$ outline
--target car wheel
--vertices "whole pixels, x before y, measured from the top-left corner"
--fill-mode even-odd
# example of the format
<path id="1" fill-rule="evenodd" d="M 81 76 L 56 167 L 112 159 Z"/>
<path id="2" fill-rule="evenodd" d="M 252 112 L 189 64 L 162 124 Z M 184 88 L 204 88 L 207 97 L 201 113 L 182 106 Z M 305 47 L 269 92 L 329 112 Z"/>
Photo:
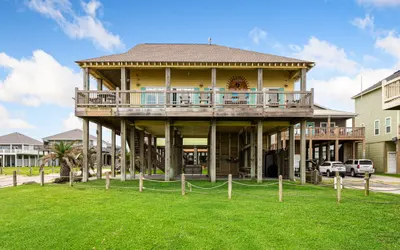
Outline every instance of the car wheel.
<path id="1" fill-rule="evenodd" d="M 328 177 L 330 177 L 330 172 L 331 171 L 327 170 L 326 175 Z"/>
<path id="2" fill-rule="evenodd" d="M 354 169 L 351 169 L 351 174 L 350 172 L 351 177 L 356 177 L 356 175 Z"/>

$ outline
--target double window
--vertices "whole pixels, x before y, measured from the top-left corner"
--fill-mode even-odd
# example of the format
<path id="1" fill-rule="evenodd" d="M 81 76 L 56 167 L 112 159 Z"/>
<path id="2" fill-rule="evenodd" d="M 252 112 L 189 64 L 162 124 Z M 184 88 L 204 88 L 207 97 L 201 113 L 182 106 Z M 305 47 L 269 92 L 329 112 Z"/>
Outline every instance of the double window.
<path id="1" fill-rule="evenodd" d="M 386 119 L 385 117 L 385 132 L 386 134 L 390 134 L 391 132 L 391 117 L 387 117 Z"/>
<path id="2" fill-rule="evenodd" d="M 379 120 L 375 120 L 374 123 L 374 135 L 380 135 L 380 122 Z"/>

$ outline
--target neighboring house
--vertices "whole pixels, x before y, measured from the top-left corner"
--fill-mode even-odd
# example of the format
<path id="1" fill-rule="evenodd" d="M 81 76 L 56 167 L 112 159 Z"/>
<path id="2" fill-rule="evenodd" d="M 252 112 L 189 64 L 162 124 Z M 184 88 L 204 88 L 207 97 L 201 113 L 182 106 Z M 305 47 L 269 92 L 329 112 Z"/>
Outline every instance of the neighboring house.
<path id="1" fill-rule="evenodd" d="M 301 121 L 304 134 L 306 127 L 305 119 L 313 117 L 314 90 L 307 90 L 306 81 L 306 73 L 314 66 L 313 62 L 210 44 L 140 44 L 124 53 L 77 61 L 84 72 L 83 89 L 75 92 L 75 115 L 83 119 L 83 131 L 88 131 L 89 122 L 97 123 L 99 132 L 104 125 L 113 131 L 112 143 L 115 147 L 115 134 L 121 134 L 121 179 L 125 181 L 127 169 L 135 166 L 127 166 L 125 154 L 127 146 L 135 147 L 141 163 L 141 171 L 149 170 L 155 165 L 154 161 L 161 161 L 166 180 L 175 177 L 185 171 L 182 159 L 183 138 L 207 138 L 208 155 L 207 164 L 210 180 L 214 183 L 218 175 L 224 178 L 229 174 L 238 176 L 243 168 L 248 168 L 251 176 L 260 182 L 265 175 L 263 160 L 267 145 L 263 148 L 263 141 L 272 134 L 289 128 L 292 142 L 288 148 L 293 153 L 291 159 L 282 168 L 293 169 L 294 159 L 294 124 Z M 160 153 L 154 138 L 165 138 L 166 142 Z M 95 78 L 97 82 L 97 90 L 90 90 L 90 78 Z M 89 141 L 87 132 L 83 134 L 84 148 L 88 148 Z M 157 157 L 153 157 L 154 150 L 146 150 L 145 144 L 157 149 Z M 293 84 L 300 80 L 300 90 L 296 91 Z M 284 178 L 293 178 L 294 174 L 289 171 L 285 174 Z M 87 173 L 85 169 L 82 181 L 87 181 Z M 302 169 L 305 169 L 305 155 L 303 156 Z M 307 150 L 303 139 L 302 150 Z M 248 166 L 243 162 L 248 159 Z M 305 172 L 302 177 L 305 181 Z"/>
<path id="2" fill-rule="evenodd" d="M 381 81 L 381 86 L 383 90 L 382 93 L 382 109 L 387 110 L 400 110 L 400 70 L 399 70 L 387 78 Z"/>
<path id="3" fill-rule="evenodd" d="M 6 135 L 0 136 L 0 165 L 5 167 L 14 166 L 38 166 L 40 157 L 43 155 L 43 143 L 39 141 L 25 135 L 16 132 Z"/>
<path id="4" fill-rule="evenodd" d="M 398 143 L 399 133 L 399 110 L 382 110 L 382 83 L 400 77 L 400 70 L 391 75 L 386 78 L 352 97 L 355 101 L 355 111 L 358 115 L 356 118 L 356 122 L 357 126 L 365 127 L 365 136 L 366 142 L 365 157 L 373 160 L 375 168 L 377 172 L 392 173 L 400 173 L 400 162 L 398 161 L 396 156 L 400 150 L 400 147 L 395 148 Z"/>
<path id="5" fill-rule="evenodd" d="M 43 138 L 44 146 L 47 150 L 52 145 L 56 143 L 60 143 L 61 141 L 66 142 L 74 142 L 74 146 L 78 146 L 81 147 L 82 145 L 82 130 L 78 129 L 75 129 L 68 131 L 57 134 Z M 111 157 L 110 151 L 111 145 L 103 140 L 102 148 L 103 146 L 103 164 L 106 165 L 110 165 Z M 94 148 L 97 144 L 97 139 L 94 135 L 89 135 L 89 148 Z M 50 164 L 58 165 L 58 161 L 55 162 Z"/>

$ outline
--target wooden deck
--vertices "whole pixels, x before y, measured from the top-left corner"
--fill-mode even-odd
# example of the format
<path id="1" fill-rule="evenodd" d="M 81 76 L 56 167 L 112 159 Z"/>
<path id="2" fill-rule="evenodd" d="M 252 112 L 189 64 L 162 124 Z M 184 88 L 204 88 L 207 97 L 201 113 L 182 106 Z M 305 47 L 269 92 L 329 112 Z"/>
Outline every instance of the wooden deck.
<path id="1" fill-rule="evenodd" d="M 316 127 L 314 128 L 309 128 L 306 135 L 306 139 L 319 140 L 337 140 L 335 139 L 342 140 L 363 140 L 365 137 L 365 127 L 333 127 L 329 128 L 325 127 Z M 295 134 L 296 140 L 300 140 L 300 129 L 295 129 Z M 288 138 L 288 133 L 286 133 L 286 138 Z"/>

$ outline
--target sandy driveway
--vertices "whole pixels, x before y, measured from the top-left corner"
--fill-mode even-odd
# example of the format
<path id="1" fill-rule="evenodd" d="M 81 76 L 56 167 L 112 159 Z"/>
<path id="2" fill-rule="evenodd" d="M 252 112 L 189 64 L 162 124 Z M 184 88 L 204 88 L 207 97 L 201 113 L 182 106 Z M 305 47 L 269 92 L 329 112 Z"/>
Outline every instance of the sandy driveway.
<path id="1" fill-rule="evenodd" d="M 33 182 L 40 183 L 40 176 L 24 176 L 18 175 L 17 178 L 17 185 L 23 185 L 21 184 L 26 183 Z M 13 178 L 12 175 L 0 175 L 0 188 L 12 186 L 13 182 Z M 59 177 L 59 174 L 50 174 L 44 176 L 44 182 L 46 183 L 50 182 L 56 178 Z"/>

